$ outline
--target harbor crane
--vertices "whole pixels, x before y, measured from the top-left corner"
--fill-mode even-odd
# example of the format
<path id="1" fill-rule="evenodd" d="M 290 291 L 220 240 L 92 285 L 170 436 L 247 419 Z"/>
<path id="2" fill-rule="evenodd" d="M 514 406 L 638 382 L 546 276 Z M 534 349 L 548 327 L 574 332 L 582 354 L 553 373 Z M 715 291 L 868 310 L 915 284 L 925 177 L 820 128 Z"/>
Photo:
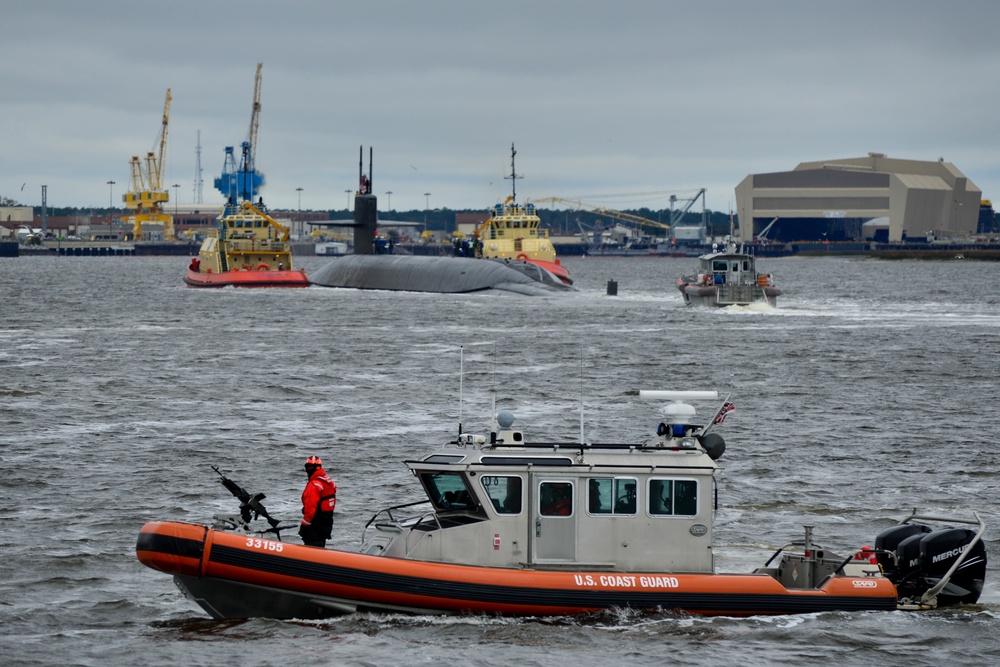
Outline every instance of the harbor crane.
<path id="1" fill-rule="evenodd" d="M 672 227 L 678 224 L 700 198 L 702 202 L 702 225 L 706 224 L 705 200 L 706 188 L 701 188 L 693 197 L 681 199 L 674 195 L 670 195 L 670 225 Z M 687 202 L 684 206 L 675 210 L 674 206 L 679 202 Z"/>
<path id="2" fill-rule="evenodd" d="M 154 150 L 148 151 L 143 161 L 137 154 L 131 157 L 130 165 L 131 169 L 130 188 L 123 196 L 123 202 L 126 208 L 134 212 L 128 217 L 133 227 L 133 238 L 140 241 L 143 237 L 143 224 L 158 224 L 163 226 L 165 240 L 174 240 L 173 218 L 161 208 L 169 201 L 168 191 L 163 186 L 163 180 L 171 98 L 171 91 L 168 87 L 163 111 L 161 127 L 154 145 Z"/>
<path id="3" fill-rule="evenodd" d="M 671 226 L 663 223 L 602 206 L 585 203 L 580 201 L 554 197 L 540 199 L 535 201 L 536 204 L 549 203 L 565 204 L 577 209 L 587 210 L 598 214 L 607 216 L 636 226 L 641 229 L 643 227 L 651 227 L 669 232 Z"/>
<path id="4" fill-rule="evenodd" d="M 264 183 L 264 176 L 256 168 L 256 156 L 257 138 L 261 105 L 260 100 L 262 63 L 258 63 L 256 71 L 251 118 L 247 138 L 241 145 L 241 156 L 238 168 L 233 146 L 225 147 L 225 156 L 222 174 L 214 180 L 214 187 L 227 198 L 227 202 L 235 203 L 239 200 L 252 200 L 259 192 Z"/>

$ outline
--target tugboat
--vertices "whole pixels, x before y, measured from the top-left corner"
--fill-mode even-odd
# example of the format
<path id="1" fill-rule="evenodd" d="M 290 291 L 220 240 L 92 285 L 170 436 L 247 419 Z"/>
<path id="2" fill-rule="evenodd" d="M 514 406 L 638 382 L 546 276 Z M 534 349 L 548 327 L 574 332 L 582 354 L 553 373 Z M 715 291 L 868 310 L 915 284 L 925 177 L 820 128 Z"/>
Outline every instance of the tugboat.
<path id="1" fill-rule="evenodd" d="M 254 205 L 253 200 L 263 182 L 263 175 L 256 170 L 255 157 L 260 101 L 261 74 L 262 64 L 257 64 L 254 94 L 249 134 L 241 146 L 242 152 L 238 171 L 235 166 L 232 147 L 227 147 L 225 168 L 221 177 L 216 179 L 216 186 L 228 199 L 222 215 L 216 220 L 216 227 L 203 242 L 198 257 L 191 259 L 184 281 L 191 287 L 307 287 L 311 284 L 304 271 L 293 269 L 288 228 L 278 223 L 268 214 L 261 197 Z"/>
<path id="2" fill-rule="evenodd" d="M 293 270 L 288 228 L 278 223 L 267 213 L 262 201 L 256 204 L 243 200 L 240 204 L 230 203 L 218 219 L 216 227 L 203 242 L 198 257 L 192 259 L 184 280 L 190 287 L 307 287 L 311 284 L 304 270 Z"/>
<path id="3" fill-rule="evenodd" d="M 783 291 L 775 284 L 772 274 L 757 273 L 755 262 L 756 257 L 731 240 L 723 250 L 719 250 L 717 244 L 713 244 L 713 252 L 699 256 L 698 273 L 677 278 L 676 284 L 684 299 L 685 305 L 699 305 L 721 307 L 736 305 L 745 306 L 755 303 L 765 303 L 772 306 L 777 306 L 777 298 Z"/>
<path id="4" fill-rule="evenodd" d="M 516 199 L 516 180 L 515 161 L 516 151 L 512 142 L 511 153 L 511 166 L 512 194 L 501 204 L 496 204 L 491 212 L 491 216 L 475 230 L 475 244 L 477 256 L 489 259 L 531 263 L 554 275 L 567 286 L 573 283 L 568 271 L 557 258 L 555 249 L 548 236 L 548 231 L 540 228 L 540 219 L 533 204 L 517 204 Z"/>
<path id="5" fill-rule="evenodd" d="M 725 574 L 714 572 L 713 523 L 718 507 L 716 474 L 726 441 L 712 430 L 734 408 L 725 398 L 709 420 L 699 422 L 692 401 L 719 401 L 717 391 L 639 391 L 639 398 L 668 402 L 650 435 L 630 442 L 598 443 L 579 441 L 528 441 L 507 410 L 496 414 L 489 434 L 459 433 L 453 441 L 426 456 L 406 461 L 427 499 L 383 508 L 366 524 L 358 553 L 280 542 L 281 525 L 259 504 L 264 494 L 251 495 L 224 477 L 223 482 L 242 502 L 240 515 L 218 516 L 213 526 L 176 522 L 149 522 L 141 530 L 135 547 L 139 561 L 172 576 L 181 590 L 214 618 L 322 618 L 362 611 L 426 614 L 470 613 L 533 616 L 586 614 L 616 608 L 739 616 L 870 610 L 925 609 L 976 602 L 982 592 L 986 566 L 983 520 L 910 515 L 875 538 L 874 545 L 838 554 L 816 543 L 808 525 L 803 539 L 782 547 L 761 567 L 749 573 Z M 252 523 L 262 514 L 270 527 L 255 528 Z"/>

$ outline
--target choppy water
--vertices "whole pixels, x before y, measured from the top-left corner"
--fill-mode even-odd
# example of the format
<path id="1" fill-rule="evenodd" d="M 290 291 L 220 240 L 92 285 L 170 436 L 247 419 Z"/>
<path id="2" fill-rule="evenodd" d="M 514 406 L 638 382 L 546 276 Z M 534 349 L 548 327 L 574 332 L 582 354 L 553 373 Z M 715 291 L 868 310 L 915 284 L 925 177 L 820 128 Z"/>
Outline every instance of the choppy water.
<path id="1" fill-rule="evenodd" d="M 184 258 L 23 258 L 0 260 L 0 659 L 7 664 L 471 664 L 572 665 L 589 664 L 890 665 L 989 664 L 1000 661 L 1000 535 L 997 385 L 1000 342 L 1000 266 L 967 261 L 891 262 L 842 258 L 762 259 L 786 290 L 778 309 L 686 309 L 671 282 L 695 263 L 689 259 L 567 259 L 582 291 L 575 297 L 455 296 L 331 290 L 191 290 L 182 286 Z M 747 619 L 611 614 L 582 619 L 435 618 L 360 614 L 326 622 L 214 622 L 176 590 L 169 577 L 141 566 L 133 555 L 137 531 L 147 519 L 204 520 L 237 507 L 208 466 L 216 463 L 250 491 L 265 491 L 272 516 L 296 521 L 303 458 L 321 454 L 340 487 L 334 547 L 355 548 L 364 522 L 382 505 L 417 499 L 415 483 L 400 463 L 455 435 L 460 413 L 466 430 L 486 430 L 494 385 L 499 407 L 512 410 L 530 438 L 577 437 L 582 394 L 588 433 L 595 441 L 643 436 L 658 420 L 634 394 L 637 389 L 722 389 L 738 407 L 721 430 L 728 443 L 720 494 L 718 565 L 722 571 L 749 571 L 809 523 L 823 546 L 847 552 L 916 507 L 931 514 L 980 509 L 989 525 L 990 578 L 980 605 L 928 613 L 838 613 Z M 459 403 L 459 347 L 465 358 L 464 402 Z M 609 279 L 619 281 L 619 297 L 604 294 Z"/>

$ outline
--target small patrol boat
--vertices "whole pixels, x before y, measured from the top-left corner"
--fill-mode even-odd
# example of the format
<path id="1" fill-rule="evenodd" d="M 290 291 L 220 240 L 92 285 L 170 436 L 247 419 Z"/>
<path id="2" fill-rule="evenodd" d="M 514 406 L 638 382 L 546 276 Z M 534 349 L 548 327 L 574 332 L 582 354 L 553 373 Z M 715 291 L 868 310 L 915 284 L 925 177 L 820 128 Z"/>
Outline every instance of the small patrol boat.
<path id="1" fill-rule="evenodd" d="M 512 194 L 501 204 L 496 204 L 487 220 L 477 227 L 474 233 L 475 255 L 483 258 L 505 260 L 509 264 L 520 262 L 536 265 L 556 277 L 566 286 L 573 285 L 569 272 L 557 257 L 555 249 L 548 235 L 548 230 L 540 228 L 540 218 L 533 203 L 517 204 L 516 199 L 516 173 L 514 169 L 516 152 L 512 143 L 511 152 L 511 166 Z"/>
<path id="2" fill-rule="evenodd" d="M 715 243 L 712 252 L 699 256 L 698 273 L 682 276 L 676 280 L 676 285 L 683 296 L 686 305 L 699 305 L 721 307 L 736 305 L 745 306 L 755 303 L 765 303 L 772 306 L 777 306 L 777 297 L 783 292 L 775 283 L 772 275 L 757 272 L 756 257 L 743 246 L 730 241 L 721 251 Z"/>
<path id="3" fill-rule="evenodd" d="M 817 543 L 808 525 L 803 538 L 781 547 L 762 567 L 747 573 L 715 573 L 713 539 L 718 500 L 716 475 L 726 444 L 714 430 L 734 407 L 714 391 L 643 391 L 638 397 L 666 403 L 648 436 L 628 442 L 595 443 L 580 441 L 529 441 L 506 410 L 496 414 L 490 433 L 459 433 L 453 441 L 423 457 L 406 462 L 426 496 L 425 500 L 383 508 L 366 523 L 359 552 L 317 548 L 280 541 L 280 525 L 260 505 L 263 494 L 250 495 L 224 477 L 223 482 L 242 502 L 240 516 L 217 517 L 214 525 L 150 521 L 139 532 L 135 553 L 143 565 L 172 575 L 180 589 L 214 618 L 321 618 L 362 611 L 444 614 L 470 613 L 527 616 L 576 615 L 618 608 L 739 616 L 870 610 L 925 609 L 976 602 L 982 592 L 986 566 L 983 520 L 912 515 L 877 536 L 873 544 L 839 554 Z M 703 400 L 718 405 L 710 419 L 698 422 L 693 402 Z M 252 525 L 261 514 L 269 521 L 262 531 Z"/>

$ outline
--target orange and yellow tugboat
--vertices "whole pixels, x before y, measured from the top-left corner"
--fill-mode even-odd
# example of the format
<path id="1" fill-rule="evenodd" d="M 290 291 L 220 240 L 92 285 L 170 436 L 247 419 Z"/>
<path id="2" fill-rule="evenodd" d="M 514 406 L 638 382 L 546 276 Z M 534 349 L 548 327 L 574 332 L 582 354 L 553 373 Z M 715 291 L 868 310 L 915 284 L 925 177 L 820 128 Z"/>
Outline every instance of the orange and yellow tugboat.
<path id="1" fill-rule="evenodd" d="M 240 166 L 236 170 L 232 147 L 226 147 L 226 167 L 221 177 L 216 179 L 216 186 L 227 199 L 227 204 L 215 227 L 203 242 L 198 257 L 192 259 L 184 280 L 191 287 L 307 287 L 311 284 L 304 271 L 293 269 L 288 227 L 281 225 L 266 212 L 262 197 L 254 205 L 253 201 L 263 183 L 263 175 L 256 170 L 255 153 L 260 106 L 261 64 L 257 64 L 250 129 L 246 140 L 242 142 Z"/>
<path id="2" fill-rule="evenodd" d="M 229 205 L 217 220 L 216 229 L 210 231 L 210 236 L 203 241 L 198 257 L 192 259 L 184 280 L 190 287 L 307 287 L 311 284 L 304 270 L 293 270 L 288 228 L 280 224 L 267 214 L 262 203 L 254 204 L 248 201 Z"/>
<path id="3" fill-rule="evenodd" d="M 533 204 L 517 204 L 516 199 L 516 184 L 510 196 L 501 204 L 495 205 L 488 220 L 482 223 L 475 231 L 476 255 L 484 258 L 527 262 L 542 268 L 552 274 L 567 286 L 573 283 L 568 271 L 557 258 L 555 249 L 548 236 L 548 230 L 540 228 L 540 219 Z M 516 152 L 512 143 L 511 173 L 509 177 L 515 185 L 517 177 L 514 167 Z"/>

